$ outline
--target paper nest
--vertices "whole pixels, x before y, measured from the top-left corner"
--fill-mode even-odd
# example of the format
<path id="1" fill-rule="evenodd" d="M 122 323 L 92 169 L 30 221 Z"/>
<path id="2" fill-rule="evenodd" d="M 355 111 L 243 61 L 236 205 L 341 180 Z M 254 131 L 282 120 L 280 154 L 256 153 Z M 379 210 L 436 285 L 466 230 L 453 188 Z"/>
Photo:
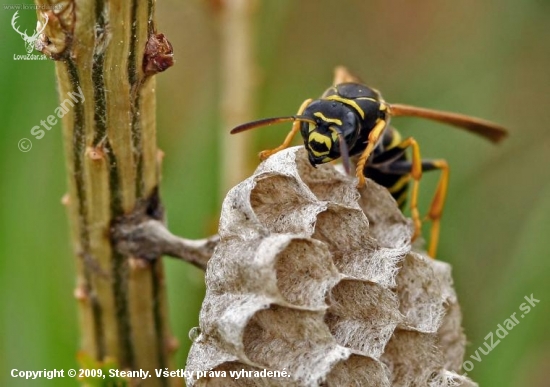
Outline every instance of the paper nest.
<path id="1" fill-rule="evenodd" d="M 341 173 L 331 164 L 311 167 L 303 147 L 295 147 L 277 153 L 261 164 L 252 176 L 232 189 L 224 200 L 219 229 L 221 241 L 209 262 L 206 275 L 207 290 L 200 315 L 200 334 L 194 341 L 187 360 L 187 373 L 210 370 L 226 372 L 227 378 L 205 377 L 186 377 L 187 386 L 478 386 L 459 374 L 464 355 L 465 339 L 461 326 L 461 314 L 452 282 L 450 265 L 411 250 L 412 227 L 410 220 L 404 217 L 388 191 L 371 181 L 361 190 L 356 189 L 356 179 Z M 291 377 L 273 378 L 230 378 L 229 371 L 285 370 Z"/>

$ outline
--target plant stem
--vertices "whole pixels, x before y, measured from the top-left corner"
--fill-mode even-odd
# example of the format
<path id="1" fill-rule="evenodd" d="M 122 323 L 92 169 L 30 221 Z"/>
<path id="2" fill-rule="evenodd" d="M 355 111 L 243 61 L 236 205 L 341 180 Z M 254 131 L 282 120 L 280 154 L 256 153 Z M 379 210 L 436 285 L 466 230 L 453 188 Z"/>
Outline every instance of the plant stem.
<path id="1" fill-rule="evenodd" d="M 253 46 L 253 17 L 257 4 L 254 0 L 231 0 L 223 3 L 222 9 L 221 50 L 221 92 L 222 114 L 222 131 L 221 186 L 220 198 L 225 197 L 227 190 L 247 176 L 248 172 L 246 160 L 247 151 L 250 140 L 249 136 L 230 136 L 229 131 L 237 125 L 251 120 L 255 98 L 256 70 Z"/>
<path id="2" fill-rule="evenodd" d="M 164 274 L 161 260 L 157 259 L 134 264 L 137 258 L 122 254 L 114 247 L 110 232 L 113 220 L 132 212 L 139 203 L 148 201 L 157 191 L 159 180 L 155 119 L 155 80 L 151 67 L 162 71 L 171 64 L 171 47 L 162 34 L 156 34 L 154 20 L 154 1 L 137 1 L 74 0 L 57 2 L 65 7 L 39 12 L 39 20 L 48 15 L 48 25 L 36 47 L 56 61 L 60 100 L 64 101 L 70 93 L 81 93 L 83 98 L 63 115 L 63 132 L 69 184 L 68 205 L 73 244 L 77 257 L 77 292 L 79 303 L 81 338 L 81 350 L 101 362 L 114 357 L 121 369 L 145 369 L 154 374 L 154 369 L 169 367 L 169 358 L 171 337 L 167 320 Z M 146 381 L 146 386 L 169 386 L 176 380 L 152 377 Z M 53 4 L 46 1 L 37 1 L 38 5 Z M 162 211 L 159 204 L 156 209 L 158 216 Z"/>

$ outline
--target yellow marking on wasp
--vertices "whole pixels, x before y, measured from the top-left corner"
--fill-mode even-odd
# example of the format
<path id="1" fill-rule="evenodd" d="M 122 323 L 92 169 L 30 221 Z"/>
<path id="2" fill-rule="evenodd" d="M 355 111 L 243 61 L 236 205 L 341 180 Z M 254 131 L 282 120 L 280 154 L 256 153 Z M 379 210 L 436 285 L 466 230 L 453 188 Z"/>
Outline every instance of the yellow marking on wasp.
<path id="1" fill-rule="evenodd" d="M 309 136 L 309 141 L 310 145 L 309 148 L 314 155 L 316 156 L 320 156 L 325 155 L 329 153 L 332 146 L 332 142 L 330 138 L 328 136 L 321 134 L 317 132 L 312 132 Z M 312 148 L 311 145 L 312 141 L 321 144 L 325 144 L 328 150 L 324 151 L 318 151 Z"/>
<path id="2" fill-rule="evenodd" d="M 324 163 L 329 162 L 335 160 L 331 157 L 326 157 L 322 159 L 323 164 Z"/>
<path id="3" fill-rule="evenodd" d="M 339 134 L 337 130 L 332 126 L 331 127 L 330 125 L 329 130 L 331 130 L 333 143 L 334 142 L 338 141 Z"/>
<path id="4" fill-rule="evenodd" d="M 386 148 L 386 150 L 392 149 L 399 145 L 402 141 L 402 137 L 400 133 L 397 130 L 393 129 L 392 130 L 392 139 L 390 143 Z"/>
<path id="5" fill-rule="evenodd" d="M 356 102 L 350 99 L 343 98 L 337 95 L 332 95 L 325 98 L 328 100 L 334 100 L 350 106 L 352 107 L 358 112 L 362 119 L 366 118 L 365 117 L 365 114 L 363 110 Z"/>
<path id="6" fill-rule="evenodd" d="M 397 192 L 403 188 L 410 180 L 410 174 L 405 174 L 407 175 L 403 175 L 394 185 L 389 188 L 388 189 L 389 192 L 392 193 L 392 194 Z"/>
<path id="7" fill-rule="evenodd" d="M 359 97 L 354 99 L 359 100 L 369 100 L 377 103 L 381 101 L 379 101 L 373 98 L 369 97 Z"/>
<path id="8" fill-rule="evenodd" d="M 323 152 L 319 152 L 311 148 L 310 149 L 310 150 L 315 156 L 319 157 L 329 153 L 328 151 Z"/>
<path id="9" fill-rule="evenodd" d="M 332 118 L 328 118 L 325 116 L 321 112 L 318 112 L 314 113 L 314 117 L 315 116 L 322 119 L 323 121 L 331 123 L 334 123 L 338 125 L 342 125 L 342 121 L 339 119 Z"/>

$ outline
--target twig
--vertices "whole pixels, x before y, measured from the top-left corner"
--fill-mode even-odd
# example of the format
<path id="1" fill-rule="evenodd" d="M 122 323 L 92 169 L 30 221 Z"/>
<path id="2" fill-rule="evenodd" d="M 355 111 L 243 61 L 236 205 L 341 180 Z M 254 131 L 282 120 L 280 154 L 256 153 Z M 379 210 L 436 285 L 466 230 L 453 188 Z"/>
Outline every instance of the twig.
<path id="1" fill-rule="evenodd" d="M 206 270 L 206 265 L 219 241 L 219 236 L 215 235 L 209 238 L 195 240 L 191 240 L 179 237 L 171 233 L 161 221 L 153 219 L 145 220 L 141 222 L 127 221 L 127 217 L 126 220 L 122 221 L 112 228 L 112 234 L 113 242 L 118 252 L 124 255 L 136 257 L 148 260 L 154 260 L 163 255 L 174 257 L 190 263 L 203 270 Z"/>

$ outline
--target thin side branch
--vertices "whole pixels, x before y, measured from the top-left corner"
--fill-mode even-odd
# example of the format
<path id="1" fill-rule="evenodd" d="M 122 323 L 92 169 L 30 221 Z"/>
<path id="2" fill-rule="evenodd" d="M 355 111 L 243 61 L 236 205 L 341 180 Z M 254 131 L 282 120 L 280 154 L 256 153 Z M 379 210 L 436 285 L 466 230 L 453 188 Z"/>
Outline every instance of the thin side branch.
<path id="1" fill-rule="evenodd" d="M 153 219 L 149 219 L 141 222 L 127 221 L 122 221 L 112 228 L 113 243 L 119 253 L 148 260 L 154 260 L 163 255 L 166 255 L 177 258 L 192 264 L 200 269 L 205 270 L 208 261 L 212 255 L 219 241 L 219 236 L 215 235 L 208 238 L 196 240 L 191 240 L 179 237 L 171 233 L 161 221 Z"/>
<path id="2" fill-rule="evenodd" d="M 219 241 L 219 236 L 215 235 L 205 239 L 191 240 L 174 235 L 168 230 L 164 222 L 164 210 L 161 204 L 158 191 L 156 188 L 149 197 L 139 200 L 133 211 L 115 218 L 112 223 L 110 230 L 111 244 L 119 254 L 154 261 L 164 255 L 178 258 L 204 270 Z"/>

